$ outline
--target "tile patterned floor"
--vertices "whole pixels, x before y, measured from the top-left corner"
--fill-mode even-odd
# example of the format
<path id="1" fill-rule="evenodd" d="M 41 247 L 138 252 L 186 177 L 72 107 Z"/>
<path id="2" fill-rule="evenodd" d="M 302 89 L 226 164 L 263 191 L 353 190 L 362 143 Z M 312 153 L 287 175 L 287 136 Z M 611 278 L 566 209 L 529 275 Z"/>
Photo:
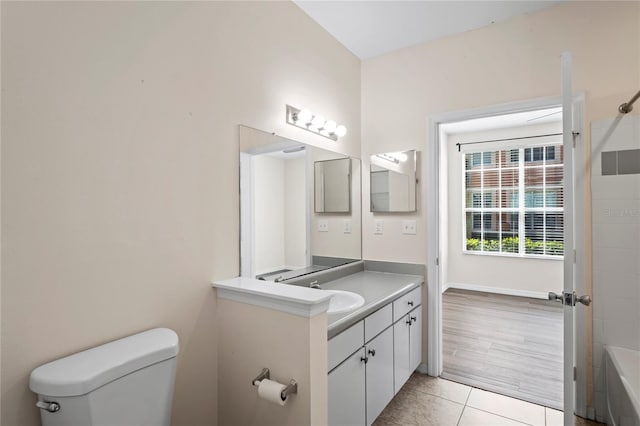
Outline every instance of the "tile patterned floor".
<path id="1" fill-rule="evenodd" d="M 464 385 L 454 382 L 417 373 L 414 373 L 408 381 L 376 420 L 373 426 L 544 426 L 563 426 L 563 413 L 560 411 Z M 580 418 L 575 416 L 575 426 L 593 426 L 602 424 Z"/>

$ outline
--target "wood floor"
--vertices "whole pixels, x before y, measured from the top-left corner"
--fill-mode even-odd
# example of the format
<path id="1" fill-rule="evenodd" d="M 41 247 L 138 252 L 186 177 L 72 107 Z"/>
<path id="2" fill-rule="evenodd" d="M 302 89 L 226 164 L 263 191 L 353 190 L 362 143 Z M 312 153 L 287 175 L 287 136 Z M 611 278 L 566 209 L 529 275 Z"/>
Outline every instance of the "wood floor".
<path id="1" fill-rule="evenodd" d="M 449 289 L 443 295 L 443 378 L 534 403 L 561 410 L 563 406 L 563 320 L 562 305 L 544 300 L 453 289 Z"/>

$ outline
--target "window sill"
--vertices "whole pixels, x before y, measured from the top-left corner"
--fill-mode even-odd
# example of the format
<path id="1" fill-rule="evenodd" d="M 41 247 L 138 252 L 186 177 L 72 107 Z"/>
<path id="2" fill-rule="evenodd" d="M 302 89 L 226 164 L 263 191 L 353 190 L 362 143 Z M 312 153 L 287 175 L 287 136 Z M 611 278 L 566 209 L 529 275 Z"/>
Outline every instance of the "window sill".
<path id="1" fill-rule="evenodd" d="M 514 253 L 508 253 L 480 251 L 467 250 L 463 250 L 463 254 L 470 255 L 478 256 L 501 257 L 521 259 L 535 259 L 540 260 L 563 261 L 565 256 L 540 255 L 526 254 L 521 255 Z"/>

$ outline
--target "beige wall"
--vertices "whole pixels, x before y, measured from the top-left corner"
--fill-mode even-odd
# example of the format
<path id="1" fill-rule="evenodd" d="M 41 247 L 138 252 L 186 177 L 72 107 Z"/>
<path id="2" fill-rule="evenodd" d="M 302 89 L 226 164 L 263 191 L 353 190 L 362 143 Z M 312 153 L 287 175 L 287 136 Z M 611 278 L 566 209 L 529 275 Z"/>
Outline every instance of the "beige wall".
<path id="1" fill-rule="evenodd" d="M 586 100 L 585 152 L 590 152 L 590 123 L 598 119 L 616 117 L 618 104 L 627 101 L 640 87 L 640 2 L 607 2 L 577 1 L 564 4 L 532 14 L 364 61 L 362 65 L 362 158 L 381 152 L 413 149 L 424 150 L 427 142 L 427 120 L 431 115 L 521 100 L 560 95 L 560 54 L 565 50 L 573 53 L 573 86 L 575 91 L 584 91 Z M 407 216 L 385 216 L 385 236 L 373 235 L 373 214 L 363 213 L 363 258 L 426 263 L 426 199 L 422 197 L 417 215 L 417 237 L 400 235 L 399 222 Z M 590 166 L 587 158 L 576 158 L 577 163 L 584 167 L 585 177 L 577 182 L 589 188 Z M 590 209 L 586 209 L 585 254 L 590 260 Z M 368 175 L 363 176 L 363 205 L 368 206 Z M 425 184 L 428 173 L 424 165 L 420 169 L 421 182 Z M 591 274 L 589 265 L 584 273 L 589 293 Z M 591 200 L 587 191 L 587 206 Z M 426 338 L 423 353 L 426 357 Z"/>
<path id="2" fill-rule="evenodd" d="M 208 282 L 238 275 L 238 124 L 242 123 L 359 157 L 360 125 L 360 62 L 294 5 L 287 2 L 2 3 L 2 284 L 2 425 L 38 425 L 35 397 L 28 389 L 28 374 L 41 363 L 147 328 L 164 325 L 177 331 L 181 341 L 172 424 L 193 426 L 217 424 L 217 310 L 215 294 Z M 285 124 L 285 103 L 321 112 L 346 124 L 350 132 L 337 143 Z"/>
<path id="3" fill-rule="evenodd" d="M 224 425 L 255 425 L 294 426 L 327 424 L 327 410 L 328 377 L 326 373 L 327 363 L 327 317 L 325 312 L 310 319 L 243 303 L 220 299 L 218 303 L 219 320 L 218 325 L 219 347 L 226 349 L 219 352 L 219 383 L 220 387 L 219 402 L 219 424 Z M 282 407 L 258 398 L 258 388 L 251 386 L 251 381 L 263 368 L 270 368 L 270 379 L 286 385 L 291 378 L 298 382 L 298 392 Z"/>
<path id="4" fill-rule="evenodd" d="M 640 13 L 638 2 L 602 2 L 578 1 L 565 4 L 536 13 L 364 61 L 362 65 L 362 159 L 376 153 L 412 149 L 425 150 L 428 117 L 435 114 L 534 98 L 560 95 L 560 54 L 567 50 L 572 52 L 574 61 L 573 89 L 586 91 L 587 123 L 597 117 L 615 116 L 618 104 L 628 99 L 640 86 Z M 418 213 L 410 216 L 418 219 L 417 236 L 401 236 L 399 223 L 406 215 L 380 216 L 366 212 L 363 216 L 363 257 L 369 259 L 426 262 L 426 198 L 422 197 Z M 373 235 L 373 220 L 382 217 L 385 221 L 385 236 Z M 365 172 L 363 205 L 368 206 L 368 177 Z M 421 183 L 425 183 L 427 174 L 424 163 L 420 170 Z M 392 244 L 394 251 L 386 250 Z"/>

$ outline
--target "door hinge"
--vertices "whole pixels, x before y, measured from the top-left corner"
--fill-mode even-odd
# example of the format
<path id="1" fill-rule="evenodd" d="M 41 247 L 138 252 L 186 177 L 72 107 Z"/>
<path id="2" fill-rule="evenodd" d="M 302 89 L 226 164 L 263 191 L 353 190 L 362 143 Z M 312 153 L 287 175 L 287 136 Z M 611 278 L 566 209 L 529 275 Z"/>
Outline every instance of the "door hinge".
<path id="1" fill-rule="evenodd" d="M 439 259 L 437 256 L 434 261 L 435 265 L 438 266 L 439 266 Z"/>
<path id="2" fill-rule="evenodd" d="M 573 139 L 572 137 L 573 148 L 577 147 L 576 146 L 576 140 L 578 135 L 579 137 L 580 133 L 581 132 L 576 131 L 572 131 L 572 133 Z"/>
<path id="3" fill-rule="evenodd" d="M 576 381 L 577 379 L 577 369 L 575 365 L 573 368 L 573 380 Z"/>
<path id="4" fill-rule="evenodd" d="M 574 249 L 573 252 L 573 262 L 574 264 L 577 263 L 577 250 Z"/>

